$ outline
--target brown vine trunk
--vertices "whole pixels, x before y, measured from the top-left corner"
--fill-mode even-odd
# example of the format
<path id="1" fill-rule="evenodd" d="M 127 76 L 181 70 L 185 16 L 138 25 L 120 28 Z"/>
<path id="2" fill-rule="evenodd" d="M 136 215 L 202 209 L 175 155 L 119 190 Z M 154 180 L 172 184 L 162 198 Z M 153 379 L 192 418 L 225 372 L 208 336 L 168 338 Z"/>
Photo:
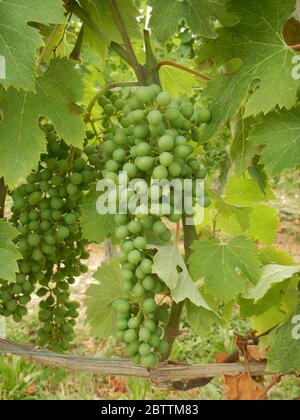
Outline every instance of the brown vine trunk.
<path id="1" fill-rule="evenodd" d="M 6 188 L 5 184 L 4 179 L 2 176 L 0 179 L 0 218 L 4 218 L 5 205 L 6 193 Z"/>

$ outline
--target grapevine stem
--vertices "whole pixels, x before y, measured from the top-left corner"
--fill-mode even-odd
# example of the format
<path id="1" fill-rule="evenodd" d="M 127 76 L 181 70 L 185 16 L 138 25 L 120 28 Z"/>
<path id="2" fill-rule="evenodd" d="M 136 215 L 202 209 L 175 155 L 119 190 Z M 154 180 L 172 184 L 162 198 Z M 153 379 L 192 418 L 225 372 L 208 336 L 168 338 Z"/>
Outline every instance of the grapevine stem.
<path id="1" fill-rule="evenodd" d="M 87 108 L 87 112 L 84 118 L 85 123 L 90 121 L 92 111 L 98 99 L 102 96 L 108 91 L 118 87 L 133 86 L 138 86 L 141 84 L 138 82 L 113 82 L 106 85 L 98 92 L 94 96 L 91 100 Z"/>
<path id="2" fill-rule="evenodd" d="M 177 68 L 194 75 L 203 79 L 204 80 L 208 81 L 212 79 L 211 78 L 204 74 L 200 73 L 193 69 L 184 65 L 174 62 L 170 60 L 163 60 L 165 61 L 160 61 L 158 64 L 159 69 L 165 66 L 168 66 Z"/>
<path id="3" fill-rule="evenodd" d="M 300 44 L 295 44 L 297 45 L 292 45 L 288 47 L 294 50 L 300 50 Z"/>
<path id="4" fill-rule="evenodd" d="M 179 334 L 180 331 L 179 326 L 182 312 L 184 304 L 184 302 L 177 303 L 173 302 L 171 307 L 171 311 L 169 320 L 165 330 L 165 337 L 168 342 L 169 346 L 168 352 L 163 355 L 163 360 L 167 360 L 171 354 L 172 348 L 176 338 Z M 186 220 L 184 216 L 183 220 L 184 238 L 185 258 L 186 262 L 191 254 L 191 245 L 194 240 L 197 239 L 197 235 L 196 230 L 194 225 L 190 225 L 186 224 Z"/>
<path id="5" fill-rule="evenodd" d="M 129 56 L 127 52 L 122 46 L 117 43 L 113 41 L 112 43 L 111 41 L 110 47 L 124 60 L 127 64 L 131 66 L 131 61 Z"/>
<path id="6" fill-rule="evenodd" d="M 145 80 L 142 66 L 139 63 L 136 56 L 131 42 L 129 37 L 118 7 L 115 0 L 110 0 L 109 2 L 117 25 L 122 38 L 130 60 L 131 65 L 134 70 L 136 74 L 137 79 L 141 85 L 145 85 Z"/>
<path id="7" fill-rule="evenodd" d="M 0 179 L 0 218 L 4 218 L 5 203 L 6 197 L 6 188 L 5 184 L 4 179 L 2 176 Z"/>

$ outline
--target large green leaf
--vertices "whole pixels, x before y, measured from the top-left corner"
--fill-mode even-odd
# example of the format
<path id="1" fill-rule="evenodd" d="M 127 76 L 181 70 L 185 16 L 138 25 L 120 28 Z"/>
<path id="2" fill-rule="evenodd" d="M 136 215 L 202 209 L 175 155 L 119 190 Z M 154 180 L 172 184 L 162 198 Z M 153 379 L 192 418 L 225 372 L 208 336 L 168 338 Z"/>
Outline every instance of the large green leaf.
<path id="1" fill-rule="evenodd" d="M 217 227 L 222 229 L 226 233 L 236 236 L 243 234 L 261 242 L 267 244 L 271 244 L 276 236 L 279 225 L 279 219 L 276 209 L 266 205 L 267 200 L 274 197 L 269 188 L 266 189 L 266 196 L 262 191 L 258 185 L 253 179 L 249 179 L 245 177 L 230 177 L 226 186 L 223 197 L 216 197 L 214 201 L 218 214 L 216 219 Z"/>
<path id="2" fill-rule="evenodd" d="M 157 274 L 162 281 L 170 288 L 172 298 L 176 303 L 189 299 L 194 305 L 202 307 L 209 311 L 211 310 L 202 297 L 196 285 L 193 281 L 188 271 L 185 263 L 180 253 L 176 244 L 172 243 L 167 244 L 161 245 L 152 244 L 148 246 L 157 250 L 157 252 L 154 258 L 153 273 Z"/>
<path id="3" fill-rule="evenodd" d="M 254 299 L 255 303 L 264 297 L 267 292 L 276 284 L 280 283 L 290 278 L 294 275 L 300 271 L 300 266 L 292 266 L 270 265 L 266 265 L 262 270 L 261 277 L 255 288 L 248 293 L 249 298 Z"/>
<path id="4" fill-rule="evenodd" d="M 82 96 L 82 85 L 80 75 L 74 68 L 74 62 L 66 59 L 59 59 L 53 61 L 49 69 L 36 80 L 36 93 L 19 91 L 12 88 L 0 90 L 0 105 L 3 115 L 3 120 L 0 124 L 0 161 L 1 173 L 5 178 L 8 185 L 12 188 L 21 182 L 31 171 L 37 167 L 41 153 L 46 151 L 46 142 L 44 134 L 38 125 L 39 118 L 43 116 L 52 121 L 59 136 L 63 138 L 69 144 L 80 147 L 84 137 L 84 124 L 74 105 Z"/>
<path id="5" fill-rule="evenodd" d="M 177 96 L 183 93 L 190 95 L 193 93 L 193 89 L 196 85 L 199 86 L 199 82 L 201 84 L 197 78 L 191 74 L 179 69 L 171 67 L 165 66 L 160 69 L 160 77 L 162 85 L 164 90 L 170 92 L 173 96 Z"/>
<path id="6" fill-rule="evenodd" d="M 250 134 L 249 140 L 255 145 L 263 145 L 267 146 L 261 151 L 261 158 L 266 168 L 267 172 L 271 175 L 279 175 L 283 170 L 287 169 L 291 170 L 296 168 L 300 163 L 300 126 L 299 122 L 300 116 L 300 109 L 298 108 L 291 111 L 279 113 L 275 112 L 268 115 L 263 119 L 262 124 L 256 126 Z"/>
<path id="7" fill-rule="evenodd" d="M 245 237 L 237 237 L 226 243 L 208 239 L 194 241 L 192 245 L 193 252 L 189 260 L 190 270 L 194 279 L 204 279 L 204 283 L 206 291 L 218 300 L 228 303 L 241 293 L 245 292 L 247 283 L 250 279 L 252 283 L 256 284 L 259 278 L 260 270 L 260 264 L 257 247 L 253 241 Z"/>
<path id="8" fill-rule="evenodd" d="M 8 222 L 4 220 L 0 220 L 0 258 L 1 262 L 0 267 L 0 278 L 7 281 L 15 281 L 15 275 L 18 271 L 18 265 L 17 260 L 20 260 L 22 257 L 13 241 L 18 235 L 18 231 Z"/>
<path id="9" fill-rule="evenodd" d="M 225 321 L 221 318 L 214 312 L 210 309 L 209 311 L 202 307 L 197 306 L 192 303 L 188 300 L 185 304 L 186 309 L 187 313 L 187 320 L 192 329 L 194 333 L 200 336 L 204 336 L 210 332 L 212 326 L 217 325 L 225 326 Z"/>
<path id="10" fill-rule="evenodd" d="M 283 26 L 295 10 L 295 0 L 251 0 L 230 0 L 230 11 L 238 15 L 240 21 L 237 25 L 219 30 L 219 38 L 209 42 L 200 53 L 200 60 L 213 59 L 217 65 L 221 65 L 229 61 L 237 58 L 241 60 L 240 68 L 231 74 L 221 75 L 210 82 L 205 92 L 207 96 L 212 98 L 213 121 L 206 127 L 205 134 L 208 138 L 224 123 L 238 112 L 242 103 L 245 104 L 245 117 L 258 114 L 262 112 L 266 114 L 277 106 L 281 108 L 290 108 L 296 103 L 299 82 L 292 77 L 293 64 L 292 59 L 296 53 L 289 49 L 285 43 L 282 33 Z M 253 85 L 253 81 L 259 81 L 258 88 Z M 252 93 L 249 98 L 252 86 Z"/>
<path id="11" fill-rule="evenodd" d="M 300 306 L 298 306 L 293 315 L 286 323 L 279 327 L 271 337 L 271 342 L 272 344 L 271 349 L 268 353 L 268 371 L 279 373 L 286 373 L 294 371 L 300 372 Z"/>
<path id="12" fill-rule="evenodd" d="M 234 21 L 232 17 L 226 11 L 226 6 L 227 0 L 151 0 L 149 2 L 152 7 L 152 16 L 150 21 L 150 25 L 159 40 L 164 44 L 175 32 L 180 22 L 185 20 L 190 27 L 193 33 L 201 35 L 210 38 L 215 38 L 217 35 L 213 27 L 212 18 L 217 18 L 223 25 L 232 24 Z"/>
<path id="13" fill-rule="evenodd" d="M 112 306 L 115 301 L 121 297 L 123 275 L 119 264 L 114 258 L 108 263 L 102 265 L 94 275 L 94 277 L 98 283 L 90 285 L 87 291 L 88 298 L 86 303 L 87 309 L 86 314 L 87 320 L 91 327 L 92 334 L 97 337 L 105 339 L 113 335 L 115 328 L 115 319 L 116 313 Z"/>
<path id="14" fill-rule="evenodd" d="M 77 15 L 85 22 L 85 36 L 91 46 L 102 54 L 104 54 L 112 41 L 119 43 L 121 43 L 122 39 L 108 0 L 80 0 L 79 2 L 84 10 L 85 15 Z M 125 27 L 128 34 L 131 39 L 135 39 L 140 37 L 137 19 L 139 12 L 131 0 L 116 0 L 116 4 L 118 8 Z"/>
<path id="15" fill-rule="evenodd" d="M 96 205 L 99 194 L 95 191 L 90 191 L 86 196 L 82 205 L 81 210 L 81 215 L 80 220 L 82 231 L 83 237 L 87 240 L 91 242 L 97 243 L 101 243 L 108 237 L 113 234 L 114 226 L 114 217 L 111 215 L 100 215 L 97 211 Z"/>
<path id="16" fill-rule="evenodd" d="M 4 56 L 6 63 L 6 79 L 0 82 L 7 88 L 12 85 L 16 88 L 33 91 L 35 90 L 35 59 L 36 49 L 43 45 L 43 41 L 42 37 L 34 27 L 28 25 L 29 22 L 36 22 L 45 24 L 54 23 L 61 23 L 65 22 L 63 3 L 59 0 L 0 0 L 0 54 Z"/>

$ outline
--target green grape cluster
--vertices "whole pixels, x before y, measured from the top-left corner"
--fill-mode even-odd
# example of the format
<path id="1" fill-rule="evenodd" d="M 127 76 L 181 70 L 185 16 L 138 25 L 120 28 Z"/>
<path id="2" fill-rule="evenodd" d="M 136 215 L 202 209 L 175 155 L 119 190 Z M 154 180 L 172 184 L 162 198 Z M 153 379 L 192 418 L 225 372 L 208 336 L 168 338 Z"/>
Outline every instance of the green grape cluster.
<path id="1" fill-rule="evenodd" d="M 39 306 L 39 318 L 43 325 L 38 334 L 40 345 L 47 345 L 52 349 L 59 351 L 68 349 L 70 341 L 75 337 L 73 331 L 78 312 L 79 303 L 71 301 L 69 288 L 81 273 L 85 273 L 89 270 L 81 261 L 90 257 L 85 248 L 86 243 L 83 239 L 79 224 L 80 206 L 84 196 L 84 191 L 89 189 L 91 182 L 98 178 L 100 162 L 99 155 L 96 163 L 95 156 L 98 150 L 93 146 L 86 146 L 87 154 L 68 145 L 58 138 L 52 126 L 46 123 L 42 127 L 45 133 L 47 141 L 47 152 L 42 155 L 38 169 L 30 174 L 27 178 L 27 182 L 16 189 L 12 194 L 13 203 L 11 220 L 19 232 L 17 244 L 23 258 L 19 263 L 19 271 L 13 284 L 1 280 L 0 291 L 0 315 L 11 316 L 18 323 L 27 312 L 26 306 L 31 299 L 34 291 L 41 299 Z M 89 164 L 93 155 L 94 165 Z"/>
<path id="2" fill-rule="evenodd" d="M 163 92 L 158 85 L 148 87 L 126 88 L 119 92 L 100 97 L 99 103 L 103 111 L 103 123 L 105 130 L 103 141 L 100 147 L 104 162 L 103 177 L 118 184 L 120 171 L 126 172 L 129 180 L 142 179 L 146 181 L 151 194 L 153 189 L 158 188 L 158 197 L 159 211 L 154 213 L 150 205 L 144 214 L 125 215 L 120 213 L 115 216 L 115 237 L 121 242 L 119 260 L 124 274 L 123 297 L 113 305 L 117 313 L 117 339 L 125 344 L 125 354 L 138 364 L 151 368 L 157 365 L 163 355 L 168 352 L 168 343 L 164 335 L 164 328 L 167 321 L 166 317 L 161 317 L 161 305 L 157 304 L 160 295 L 169 295 L 170 291 L 165 286 L 157 275 L 153 274 L 153 258 L 156 252 L 148 249 L 148 238 L 154 235 L 156 240 L 168 243 L 172 238 L 172 233 L 164 219 L 174 223 L 180 221 L 184 214 L 177 211 L 177 204 L 173 191 L 169 191 L 170 207 L 168 212 L 162 206 L 164 194 L 162 189 L 153 183 L 153 180 L 191 179 L 193 187 L 190 192 L 194 199 L 194 182 L 205 179 L 208 173 L 194 154 L 195 143 L 201 140 L 201 126 L 211 121 L 212 115 L 208 109 L 198 109 L 186 95 L 174 100 L 168 92 Z M 135 192 L 125 186 L 115 198 L 119 203 L 130 199 Z M 210 206 L 211 202 L 208 192 L 204 192 L 204 207 Z"/>

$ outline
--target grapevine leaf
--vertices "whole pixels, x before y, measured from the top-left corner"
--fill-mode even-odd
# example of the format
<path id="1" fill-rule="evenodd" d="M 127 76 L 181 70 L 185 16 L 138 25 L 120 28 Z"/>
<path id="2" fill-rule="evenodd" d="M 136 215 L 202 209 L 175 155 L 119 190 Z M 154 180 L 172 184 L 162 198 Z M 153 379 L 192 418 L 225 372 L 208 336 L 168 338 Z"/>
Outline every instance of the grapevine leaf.
<path id="1" fill-rule="evenodd" d="M 254 299 L 255 303 L 264 297 L 265 295 L 274 284 L 280 283 L 290 278 L 294 275 L 300 271 L 300 266 L 290 266 L 272 265 L 268 265 L 263 267 L 260 280 L 259 281 L 254 289 L 249 292 L 249 298 Z"/>
<path id="2" fill-rule="evenodd" d="M 4 1 L 0 1 L 0 14 L 1 18 L 0 27 L 0 52 L 4 56 L 6 64 L 6 79 L 1 81 L 5 88 L 12 86 L 18 89 L 33 91 L 35 90 L 35 54 L 37 49 L 43 45 L 43 41 L 42 37 L 34 27 L 28 25 L 28 22 L 36 22 L 45 24 L 65 22 L 64 9 L 61 0 L 8 0 Z"/>
<path id="3" fill-rule="evenodd" d="M 45 117 L 52 121 L 59 136 L 63 138 L 67 143 L 78 147 L 82 145 L 84 134 L 84 125 L 73 104 L 81 98 L 82 88 L 80 76 L 74 68 L 74 62 L 66 59 L 59 59 L 53 61 L 48 70 L 36 80 L 36 93 L 19 91 L 12 88 L 5 90 L 0 90 L 0 102 L 4 120 L 0 124 L 0 165 L 2 174 L 11 188 L 15 187 L 29 172 L 37 167 L 41 153 L 46 151 L 46 142 L 43 131 L 39 127 L 38 122 L 40 117 Z"/>
<path id="4" fill-rule="evenodd" d="M 266 114 L 277 106 L 290 109 L 296 102 L 299 82 L 292 77 L 292 73 L 294 65 L 292 59 L 296 53 L 287 47 L 282 34 L 282 30 L 285 23 L 295 10 L 295 0 L 254 0 L 250 2 L 246 0 L 231 0 L 229 9 L 241 19 L 237 25 L 226 28 L 220 29 L 218 39 L 209 41 L 201 52 L 201 60 L 213 59 L 217 65 L 221 65 L 234 59 L 239 58 L 241 62 L 240 68 L 231 74 L 221 75 L 210 82 L 205 92 L 207 96 L 214 99 L 212 106 L 213 120 L 206 128 L 204 135 L 208 138 L 217 131 L 219 126 L 223 124 L 238 112 L 242 103 L 246 104 L 245 109 L 245 117 L 258 114 L 262 112 Z M 258 88 L 252 89 L 254 81 L 259 81 Z M 251 89 L 253 93 L 247 98 Z"/>
<path id="5" fill-rule="evenodd" d="M 218 212 L 217 222 L 217 226 L 225 232 L 236 236 L 244 234 L 266 244 L 271 244 L 276 236 L 279 225 L 279 220 L 277 210 L 262 203 L 269 199 L 274 198 L 269 188 L 266 187 L 265 194 L 260 188 L 256 182 L 252 179 L 231 177 L 228 181 L 223 198 L 217 197 L 215 201 L 215 205 Z"/>
<path id="6" fill-rule="evenodd" d="M 233 138 L 233 142 L 231 148 L 231 157 L 234 171 L 237 176 L 242 176 L 247 170 L 251 166 L 252 160 L 257 150 L 257 146 L 249 141 L 249 132 L 252 126 L 253 122 L 253 118 L 244 119 L 243 115 L 239 114 L 231 123 L 231 129 Z"/>
<path id="7" fill-rule="evenodd" d="M 234 19 L 226 12 L 226 0 L 166 0 L 162 2 L 161 0 L 151 0 L 150 3 L 152 7 L 152 16 L 150 21 L 150 25 L 161 43 L 165 43 L 176 31 L 179 24 L 184 20 L 185 20 L 195 34 L 202 35 L 209 38 L 215 38 L 217 35 L 212 24 L 212 18 L 217 18 L 223 25 L 232 24 Z"/>
<path id="8" fill-rule="evenodd" d="M 239 299 L 241 317 L 251 318 L 252 328 L 259 333 L 263 333 L 275 327 L 290 317 L 298 303 L 298 287 L 299 279 L 298 275 L 280 282 L 273 284 L 262 298 L 256 302 L 252 299 Z"/>
<path id="9" fill-rule="evenodd" d="M 271 349 L 268 353 L 268 372 L 285 373 L 295 371 L 300 372 L 300 336 L 299 332 L 300 330 L 299 326 L 300 320 L 300 306 L 298 306 L 295 311 L 293 316 L 284 324 L 277 329 L 271 337 Z"/>
<path id="10" fill-rule="evenodd" d="M 91 242 L 97 243 L 101 243 L 108 237 L 113 233 L 114 227 L 114 217 L 111 215 L 100 215 L 97 211 L 96 205 L 99 195 L 96 191 L 92 191 L 87 194 L 83 202 L 81 209 L 81 216 L 80 220 L 82 231 L 83 237 L 87 240 Z"/>
<path id="11" fill-rule="evenodd" d="M 263 193 L 257 184 L 253 179 L 242 177 L 230 177 L 227 183 L 226 188 L 224 195 L 224 199 L 228 202 L 235 205 L 246 206 L 253 206 L 253 204 L 258 203 L 266 202 L 267 200 L 271 200 L 275 198 L 274 195 L 269 187 L 267 188 L 265 193 Z"/>
<path id="12" fill-rule="evenodd" d="M 294 259 L 284 250 L 282 250 L 273 246 L 269 246 L 260 250 L 260 258 L 264 266 L 265 265 L 276 264 L 278 265 L 293 266 L 297 265 Z"/>
<path id="13" fill-rule="evenodd" d="M 202 307 L 198 307 L 189 301 L 186 301 L 185 305 L 187 313 L 187 321 L 191 327 L 194 333 L 200 336 L 205 336 L 211 329 L 213 325 L 220 325 L 225 326 L 225 321 L 221 318 L 213 311 L 209 311 Z"/>
<path id="14" fill-rule="evenodd" d="M 165 91 L 169 91 L 173 96 L 177 96 L 182 93 L 189 95 L 193 94 L 193 89 L 195 85 L 199 86 L 199 81 L 196 77 L 191 74 L 179 69 L 165 66 L 163 66 L 160 71 L 160 77 L 163 88 Z"/>
<path id="15" fill-rule="evenodd" d="M 112 41 L 119 43 L 121 43 L 122 39 L 110 6 L 108 0 L 80 0 L 80 4 L 84 10 L 85 14 L 79 16 L 85 24 L 85 37 L 92 47 L 102 54 L 104 54 Z M 115 0 L 125 27 L 128 34 L 131 39 L 138 39 L 140 36 L 137 19 L 139 12 L 131 0 Z"/>
<path id="16" fill-rule="evenodd" d="M 17 246 L 12 241 L 18 236 L 18 232 L 11 224 L 4 220 L 0 220 L 0 258 L 1 262 L 0 269 L 0 278 L 7 281 L 15 281 L 15 275 L 18 271 L 18 265 L 17 260 L 20 260 L 22 257 L 18 250 Z"/>
<path id="17" fill-rule="evenodd" d="M 180 253 L 176 244 L 170 243 L 169 244 L 161 245 L 152 244 L 148 246 L 157 250 L 157 252 L 154 258 L 153 273 L 157 274 L 162 281 L 170 288 L 173 300 L 178 303 L 188 298 L 194 305 L 202 307 L 209 311 L 211 310 L 204 300 L 192 279 L 188 271 L 184 261 Z"/>
<path id="18" fill-rule="evenodd" d="M 227 243 L 223 243 L 208 239 L 194 241 L 192 245 L 193 253 L 189 259 L 190 269 L 192 275 L 194 279 L 204 279 L 205 290 L 214 297 L 219 300 L 228 303 L 241 293 L 245 292 L 246 288 L 246 284 L 249 280 L 256 285 L 260 272 L 260 262 L 258 256 L 258 251 L 254 242 L 246 237 L 237 237 Z"/>
<path id="19" fill-rule="evenodd" d="M 112 306 L 114 302 L 121 297 L 122 283 L 123 275 L 119 264 L 116 259 L 112 259 L 107 263 L 102 265 L 94 275 L 94 277 L 98 283 L 90 285 L 87 291 L 87 297 L 88 297 L 86 305 L 87 308 L 86 313 L 87 320 L 91 327 L 92 333 L 94 336 L 105 339 L 113 335 L 115 328 L 115 312 Z"/>
<path id="20" fill-rule="evenodd" d="M 288 112 L 276 113 L 275 112 L 268 115 L 264 118 L 262 124 L 256 126 L 250 134 L 249 141 L 256 145 L 263 145 L 267 146 L 261 151 L 261 159 L 265 166 L 268 173 L 273 176 L 278 175 L 285 169 L 295 169 L 300 163 L 300 127 L 299 123 L 300 113 L 300 109 L 298 108 Z"/>

